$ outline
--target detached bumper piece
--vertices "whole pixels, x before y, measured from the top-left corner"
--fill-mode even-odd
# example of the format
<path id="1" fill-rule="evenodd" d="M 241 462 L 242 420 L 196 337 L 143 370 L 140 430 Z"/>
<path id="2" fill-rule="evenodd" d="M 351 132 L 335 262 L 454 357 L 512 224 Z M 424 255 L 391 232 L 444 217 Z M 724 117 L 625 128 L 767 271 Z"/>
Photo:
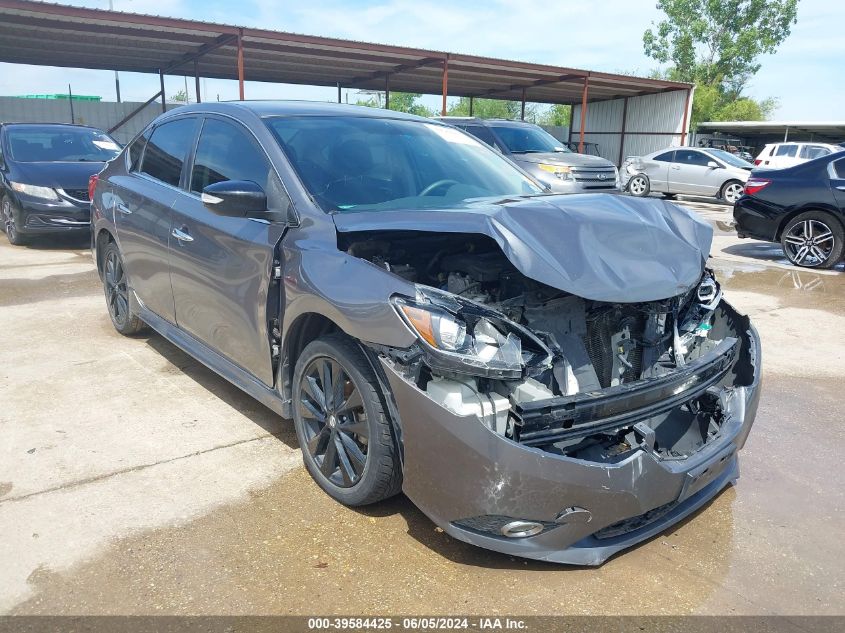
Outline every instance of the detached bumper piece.
<path id="1" fill-rule="evenodd" d="M 529 446 L 540 446 L 563 440 L 574 439 L 605 430 L 616 428 L 669 411 L 699 396 L 723 378 L 735 361 L 738 353 L 738 339 L 727 338 L 710 352 L 666 375 L 640 381 L 634 384 L 612 387 L 597 393 L 584 393 L 531 403 L 523 403 L 515 407 L 515 412 L 522 422 L 517 426 L 519 442 Z"/>

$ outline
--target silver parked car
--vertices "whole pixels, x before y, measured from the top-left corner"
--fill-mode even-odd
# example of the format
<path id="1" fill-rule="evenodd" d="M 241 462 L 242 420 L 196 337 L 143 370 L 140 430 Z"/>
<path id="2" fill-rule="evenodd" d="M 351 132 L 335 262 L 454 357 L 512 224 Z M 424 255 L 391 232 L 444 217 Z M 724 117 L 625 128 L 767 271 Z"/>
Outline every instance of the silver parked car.
<path id="1" fill-rule="evenodd" d="M 644 156 L 627 158 L 621 171 L 625 180 L 624 188 L 633 195 L 640 197 L 656 191 L 672 198 L 675 194 L 718 197 L 730 204 L 734 204 L 742 194 L 753 165 L 724 150 L 709 148 L 684 148 L 664 149 Z"/>
<path id="2" fill-rule="evenodd" d="M 618 192 L 620 188 L 619 175 L 614 163 L 599 156 L 575 153 L 541 127 L 527 122 L 498 119 L 483 119 L 471 117 L 436 117 L 441 121 L 469 133 L 506 156 L 534 178 L 544 184 L 554 193 Z"/>

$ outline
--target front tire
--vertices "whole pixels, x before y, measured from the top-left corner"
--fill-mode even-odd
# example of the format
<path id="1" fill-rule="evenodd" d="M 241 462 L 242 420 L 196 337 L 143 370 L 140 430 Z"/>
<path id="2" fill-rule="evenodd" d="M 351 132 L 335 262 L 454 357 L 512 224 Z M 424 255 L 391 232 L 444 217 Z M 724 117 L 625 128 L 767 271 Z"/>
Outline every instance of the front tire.
<path id="1" fill-rule="evenodd" d="M 787 223 L 781 235 L 781 244 L 784 253 L 791 263 L 801 267 L 827 269 L 832 267 L 842 260 L 845 249 L 845 229 L 841 223 L 829 214 L 821 211 L 810 211 L 798 215 Z"/>
<path id="2" fill-rule="evenodd" d="M 319 486 L 334 499 L 348 506 L 359 506 L 374 503 L 391 497 L 401 490 L 402 475 L 389 418 L 386 413 L 378 381 L 359 347 L 344 335 L 332 334 L 313 341 L 305 348 L 297 361 L 293 381 L 294 388 L 293 399 L 294 423 L 306 468 Z"/>
<path id="3" fill-rule="evenodd" d="M 739 198 L 744 194 L 744 185 L 740 181 L 732 180 L 724 184 L 720 192 L 720 197 L 726 202 L 731 205 L 734 205 Z"/>
<path id="4" fill-rule="evenodd" d="M 634 197 L 644 197 L 648 195 L 650 191 L 650 183 L 648 178 L 641 174 L 636 174 L 628 181 L 628 190 Z"/>
<path id="5" fill-rule="evenodd" d="M 4 196 L 0 202 L 0 214 L 2 218 L 3 225 L 7 238 L 12 245 L 25 245 L 27 242 L 26 238 L 20 234 L 17 228 L 17 223 L 14 212 L 14 208 L 8 196 Z"/>
<path id="6" fill-rule="evenodd" d="M 123 260 L 119 248 L 115 242 L 109 242 L 104 249 L 102 258 L 104 293 L 109 314 L 114 328 L 120 333 L 127 336 L 135 334 L 144 329 L 145 325 L 138 315 L 133 312 Z"/>

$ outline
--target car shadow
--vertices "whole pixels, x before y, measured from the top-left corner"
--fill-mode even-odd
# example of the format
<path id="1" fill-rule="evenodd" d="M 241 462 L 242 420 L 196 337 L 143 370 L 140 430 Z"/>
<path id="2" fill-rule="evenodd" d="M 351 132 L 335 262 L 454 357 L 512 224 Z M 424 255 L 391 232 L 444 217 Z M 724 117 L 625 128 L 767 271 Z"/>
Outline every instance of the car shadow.
<path id="1" fill-rule="evenodd" d="M 147 344 L 173 366 L 204 389 L 223 401 L 290 448 L 295 450 L 299 449 L 292 421 L 285 419 L 204 365 L 157 333 L 144 334 Z"/>
<path id="2" fill-rule="evenodd" d="M 810 268 L 804 268 L 791 264 L 784 254 L 781 246 L 777 243 L 753 240 L 748 240 L 741 243 L 728 246 L 722 249 L 725 254 L 735 255 L 768 263 L 774 263 L 793 268 L 798 271 L 815 272 L 821 272 L 823 271 Z M 837 271 L 845 271 L 845 260 L 828 270 Z"/>

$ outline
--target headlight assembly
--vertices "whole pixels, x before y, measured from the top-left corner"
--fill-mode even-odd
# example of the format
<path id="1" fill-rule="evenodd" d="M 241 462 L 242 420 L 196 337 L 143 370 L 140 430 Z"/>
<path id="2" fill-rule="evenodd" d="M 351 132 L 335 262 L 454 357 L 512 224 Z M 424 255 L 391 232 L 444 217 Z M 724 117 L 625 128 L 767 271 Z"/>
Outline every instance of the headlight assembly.
<path id="1" fill-rule="evenodd" d="M 402 318 L 419 338 L 429 366 L 441 370 L 487 377 L 520 378 L 525 367 L 551 363 L 551 353 L 543 343 L 527 330 L 485 307 L 454 295 L 426 287 L 418 287 L 417 298 L 393 297 L 393 303 Z"/>
<path id="2" fill-rule="evenodd" d="M 41 199 L 55 201 L 60 199 L 57 193 L 54 189 L 48 187 L 32 185 L 16 182 L 10 182 L 11 186 L 13 190 L 31 197 Z"/>
<path id="3" fill-rule="evenodd" d="M 541 163 L 537 165 L 539 169 L 552 174 L 560 180 L 572 180 L 571 168 L 569 166 L 555 165 Z"/>

